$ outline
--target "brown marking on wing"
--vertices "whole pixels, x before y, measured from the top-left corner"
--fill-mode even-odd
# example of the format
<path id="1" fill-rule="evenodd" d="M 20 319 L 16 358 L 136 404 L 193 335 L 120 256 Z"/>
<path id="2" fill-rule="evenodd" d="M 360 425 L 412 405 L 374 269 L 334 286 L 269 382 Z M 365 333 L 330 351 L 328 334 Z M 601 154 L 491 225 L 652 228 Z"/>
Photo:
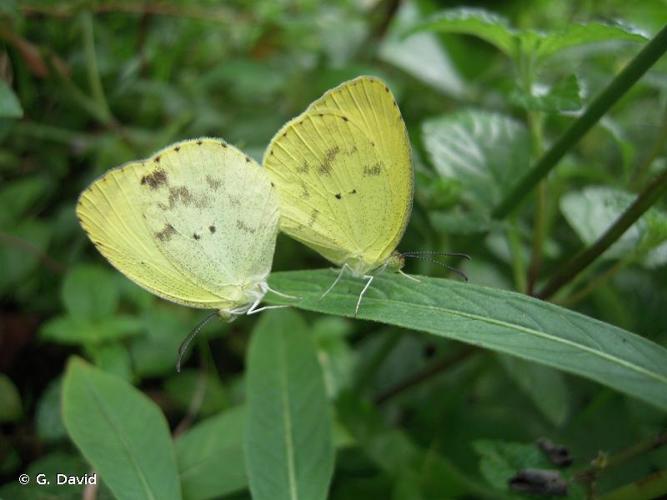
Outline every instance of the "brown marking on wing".
<path id="1" fill-rule="evenodd" d="M 176 233 L 175 229 L 171 224 L 167 223 L 162 230 L 156 233 L 155 234 L 155 235 L 160 241 L 165 242 L 170 240 L 172 236 Z"/>
<path id="2" fill-rule="evenodd" d="M 143 176 L 140 181 L 140 185 L 146 185 L 153 190 L 158 189 L 162 185 L 167 183 L 168 179 L 166 172 L 162 169 L 158 168 L 151 173 Z"/>

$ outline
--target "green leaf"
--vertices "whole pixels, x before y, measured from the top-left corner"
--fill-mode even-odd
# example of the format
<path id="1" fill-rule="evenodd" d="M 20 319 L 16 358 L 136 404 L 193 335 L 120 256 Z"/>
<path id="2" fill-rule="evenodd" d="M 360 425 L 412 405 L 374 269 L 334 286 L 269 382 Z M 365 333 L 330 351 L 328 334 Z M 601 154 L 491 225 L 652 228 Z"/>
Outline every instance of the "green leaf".
<path id="1" fill-rule="evenodd" d="M 480 469 L 485 479 L 498 490 L 509 491 L 508 480 L 521 469 L 532 468 L 550 469 L 554 468 L 535 444 L 514 443 L 499 441 L 480 440 L 473 443 L 473 447 L 480 457 Z"/>
<path id="2" fill-rule="evenodd" d="M 243 407 L 237 407 L 218 414 L 199 423 L 181 436 L 175 442 L 176 454 L 184 496 L 188 500 L 201 500 L 220 497 L 248 488 L 243 453 L 243 428 L 246 411 Z"/>
<path id="3" fill-rule="evenodd" d="M 361 305 L 358 317 L 430 333 L 516 356 L 586 377 L 659 407 L 667 410 L 667 350 L 653 342 L 624 330 L 558 306 L 516 293 L 449 280 L 418 276 L 421 283 L 415 283 L 397 274 L 385 272 L 376 276 Z M 302 298 L 297 302 L 291 301 L 293 307 L 343 316 L 353 316 L 358 296 L 363 287 L 363 281 L 350 277 L 343 277 L 325 300 L 320 300 L 321 293 L 333 282 L 334 274 L 329 270 L 274 273 L 270 279 L 271 287 Z M 270 303 L 290 302 L 271 297 Z"/>
<path id="4" fill-rule="evenodd" d="M 636 199 L 634 195 L 614 188 L 592 186 L 577 192 L 571 192 L 562 197 L 560 204 L 561 211 L 570 225 L 585 244 L 590 245 L 595 242 L 632 203 Z M 621 258 L 633 252 L 643 255 L 667 241 L 667 214 L 654 207 L 648 211 L 623 234 L 602 256 L 602 258 L 613 259 Z M 660 264 L 660 260 L 654 255 L 653 265 Z"/>
<path id="5" fill-rule="evenodd" d="M 174 373 L 165 383 L 165 391 L 169 398 L 175 402 L 178 407 L 184 410 L 188 409 L 193 399 L 197 398 L 201 400 L 201 404 L 199 408 L 199 413 L 203 416 L 207 416 L 221 411 L 229 406 L 229 394 L 219 378 L 208 374 L 203 374 L 194 370 L 184 370 L 179 373 L 175 373 L 173 361 L 170 368 Z M 172 358 L 176 355 L 176 351 L 172 351 Z"/>
<path id="6" fill-rule="evenodd" d="M 174 451 L 166 420 L 158 407 L 149 399 L 126 382 L 116 377 L 103 372 L 77 358 L 72 358 L 68 363 L 63 385 L 63 420 L 70 437 L 118 499 L 144 499 L 159 500 L 180 499 L 181 493 Z"/>
<path id="7" fill-rule="evenodd" d="M 118 340 L 135 335 L 142 331 L 143 323 L 137 318 L 132 316 L 120 315 L 108 317 L 95 321 L 80 319 L 67 315 L 63 315 L 52 319 L 43 325 L 40 330 L 40 336 L 44 339 L 63 344 L 79 344 L 98 343 L 113 340 Z"/>
<path id="8" fill-rule="evenodd" d="M 9 86 L 4 80 L 0 79 L 0 118 L 21 118 L 23 115 L 23 110 L 18 99 L 11 88 Z"/>
<path id="9" fill-rule="evenodd" d="M 347 429 L 367 456 L 381 469 L 394 478 L 404 472 L 411 471 L 420 475 L 422 493 L 431 490 L 441 492 L 446 491 L 452 498 L 472 494 L 482 497 L 487 496 L 485 489 L 466 477 L 448 460 L 431 450 L 427 451 L 421 449 L 412 441 L 408 435 L 400 430 L 389 427 L 384 421 L 380 413 L 369 403 L 355 397 L 350 393 L 345 393 L 337 400 L 337 412 L 341 422 Z M 435 494 L 432 498 L 439 496 Z"/>
<path id="10" fill-rule="evenodd" d="M 128 381 L 132 382 L 132 373 L 131 362 L 127 348 L 119 342 L 107 342 L 99 344 L 87 344 L 86 351 L 95 365 L 106 372 L 117 376 Z"/>
<path id="11" fill-rule="evenodd" d="M 406 34 L 424 31 L 432 31 L 470 35 L 480 38 L 493 45 L 510 57 L 514 57 L 517 44 L 516 32 L 509 25 L 506 19 L 486 10 L 469 8 L 460 8 L 441 11 L 414 25 Z"/>
<path id="12" fill-rule="evenodd" d="M 4 374 L 0 374 L 0 423 L 5 422 L 13 422 L 19 420 L 22 415 L 22 405 L 20 395 L 16 387 L 10 378 Z"/>
<path id="13" fill-rule="evenodd" d="M 7 228 L 19 222 L 21 217 L 29 210 L 33 208 L 39 203 L 40 199 L 46 198 L 49 191 L 49 184 L 46 178 L 41 176 L 32 176 L 24 178 L 20 178 L 7 183 L 0 190 L 0 206 L 4 207 L 0 214 L 0 228 Z"/>
<path id="14" fill-rule="evenodd" d="M 61 400 L 62 380 L 60 377 L 50 383 L 40 398 L 37 405 L 36 418 L 37 433 L 42 440 L 49 441 L 59 441 L 67 436 L 62 419 L 61 410 Z"/>
<path id="15" fill-rule="evenodd" d="M 565 111 L 578 111 L 582 106 L 578 81 L 575 75 L 571 75 L 553 84 L 551 88 L 544 89 L 539 87 L 533 89 L 531 95 L 527 95 L 518 91 L 512 96 L 512 100 L 517 104 L 531 111 L 540 111 L 550 113 L 557 113 Z"/>
<path id="16" fill-rule="evenodd" d="M 528 396 L 547 419 L 555 426 L 561 426 L 569 415 L 570 405 L 569 395 L 563 374 L 551 368 L 543 366 L 514 357 L 500 355 L 499 359 L 503 367 L 521 390 Z"/>
<path id="17" fill-rule="evenodd" d="M 332 439 L 332 418 L 321 369 L 319 365 L 314 345 L 305 322 L 298 314 L 289 309 L 264 314 L 254 332 L 249 348 L 247 366 L 247 417 L 244 442 L 246 465 L 253 499 L 288 500 L 305 499 L 314 500 L 326 498 L 333 470 L 334 458 Z"/>
<path id="18" fill-rule="evenodd" d="M 78 265 L 69 271 L 63 282 L 62 297 L 65 307 L 72 317 L 83 320 L 91 320 L 107 317 L 115 312 L 118 305 L 120 292 L 115 278 L 112 271 L 98 266 L 86 265 Z"/>
<path id="19" fill-rule="evenodd" d="M 447 95 L 461 96 L 465 93 L 466 87 L 462 78 L 453 64 L 443 46 L 434 33 L 416 33 L 406 39 L 402 35 L 405 29 L 418 21 L 419 15 L 417 6 L 411 2 L 403 2 L 396 16 L 387 35 L 383 37 L 379 50 L 379 58 L 393 65 Z"/>
<path id="20" fill-rule="evenodd" d="M 528 131 L 521 123 L 499 114 L 482 111 L 464 111 L 428 120 L 422 126 L 424 145 L 436 170 L 443 176 L 457 179 L 462 185 L 462 197 L 487 212 L 495 206 L 513 186 L 515 181 L 529 168 L 530 152 L 530 139 Z"/>
<path id="21" fill-rule="evenodd" d="M 587 44 L 610 41 L 620 41 L 645 42 L 648 38 L 646 35 L 633 28 L 628 26 L 604 24 L 605 23 L 589 23 L 585 24 L 572 24 L 562 30 L 542 35 L 541 40 L 535 54 L 539 59 L 543 60 L 553 55 L 566 49 Z"/>
<path id="22" fill-rule="evenodd" d="M 51 229 L 47 224 L 39 220 L 28 220 L 22 222 L 11 230 L 10 234 L 0 240 L 0 279 L 0 293 L 9 293 L 13 295 L 16 293 L 16 288 L 24 284 L 26 280 L 31 278 L 35 270 L 40 264 L 40 257 L 47 247 L 51 236 Z"/>

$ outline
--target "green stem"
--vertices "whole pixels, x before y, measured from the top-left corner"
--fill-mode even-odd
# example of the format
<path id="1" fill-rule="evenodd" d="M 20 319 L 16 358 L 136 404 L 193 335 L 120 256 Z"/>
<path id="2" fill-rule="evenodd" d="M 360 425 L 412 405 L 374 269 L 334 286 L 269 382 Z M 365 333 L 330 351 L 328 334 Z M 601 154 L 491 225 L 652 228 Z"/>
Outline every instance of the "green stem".
<path id="1" fill-rule="evenodd" d="M 516 218 L 513 217 L 509 225 L 506 230 L 508 243 L 510 250 L 512 269 L 515 287 L 517 291 L 525 292 L 527 287 L 526 278 L 526 272 L 523 257 L 521 242 L 519 237 Z"/>
<path id="2" fill-rule="evenodd" d="M 557 301 L 558 304 L 567 307 L 572 307 L 578 303 L 603 284 L 614 276 L 628 264 L 634 260 L 634 255 L 629 258 L 624 258 L 619 260 L 606 270 L 597 276 L 591 279 L 585 287 L 575 292 L 561 301 Z"/>
<path id="3" fill-rule="evenodd" d="M 618 488 L 600 497 L 600 500 L 645 500 L 663 498 L 667 493 L 667 469 L 663 469 L 634 482 Z"/>
<path id="4" fill-rule="evenodd" d="M 550 172 L 560 160 L 597 122 L 644 74 L 667 50 L 667 24 L 612 81 L 590 104 L 586 110 L 565 132 L 516 185 L 506 197 L 492 213 L 494 218 L 501 219 L 505 217 L 532 191 L 534 186 Z"/>
<path id="5" fill-rule="evenodd" d="M 544 241 L 546 233 L 546 223 L 547 185 L 546 180 L 542 180 L 539 184 L 537 190 L 537 197 L 533 225 L 532 247 L 526 287 L 526 293 L 532 296 L 542 266 Z M 532 139 L 533 150 L 535 157 L 539 157 L 543 152 L 543 124 L 540 116 L 534 112 L 529 112 L 528 116 Z"/>
<path id="6" fill-rule="evenodd" d="M 85 53 L 87 73 L 92 96 L 99 113 L 105 124 L 110 124 L 113 120 L 104 92 L 99 73 L 97 62 L 94 39 L 94 34 L 93 19 L 90 12 L 84 12 L 82 15 L 82 22 L 83 42 Z"/>
<path id="7" fill-rule="evenodd" d="M 634 201 L 594 244 L 580 252 L 560 269 L 547 283 L 537 296 L 542 299 L 546 299 L 550 297 L 571 280 L 619 239 L 631 225 L 635 222 L 657 201 L 667 189 L 667 168 L 656 177 L 637 197 Z"/>
<path id="8" fill-rule="evenodd" d="M 659 156 L 664 147 L 667 142 L 667 106 L 666 104 L 663 114 L 662 124 L 659 130 L 658 135 L 648 155 L 644 159 L 636 171 L 633 181 L 633 186 L 636 188 L 641 185 L 655 159 Z"/>

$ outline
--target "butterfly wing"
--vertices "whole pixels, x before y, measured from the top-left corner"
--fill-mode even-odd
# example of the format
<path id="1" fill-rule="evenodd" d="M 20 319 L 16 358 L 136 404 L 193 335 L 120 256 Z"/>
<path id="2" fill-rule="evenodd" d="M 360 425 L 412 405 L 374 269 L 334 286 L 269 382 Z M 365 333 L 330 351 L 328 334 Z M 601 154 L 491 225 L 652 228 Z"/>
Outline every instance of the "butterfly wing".
<path id="1" fill-rule="evenodd" d="M 108 172 L 82 193 L 77 206 L 77 214 L 82 226 L 100 252 L 120 271 L 136 283 L 160 297 L 191 307 L 230 310 L 248 302 L 248 290 L 265 280 L 270 271 L 278 226 L 278 210 L 277 197 L 264 170 L 236 148 L 214 138 L 182 142 L 168 147 L 143 161 L 129 163 Z"/>
<path id="2" fill-rule="evenodd" d="M 342 84 L 326 93 L 298 117 L 286 124 L 272 140 L 264 156 L 264 164 L 277 188 L 281 207 L 281 230 L 314 249 L 336 264 L 351 263 L 356 270 L 362 273 L 382 265 L 396 248 L 405 230 L 411 211 L 414 184 L 409 141 L 404 123 L 394 98 L 387 86 L 378 79 L 364 76 Z"/>

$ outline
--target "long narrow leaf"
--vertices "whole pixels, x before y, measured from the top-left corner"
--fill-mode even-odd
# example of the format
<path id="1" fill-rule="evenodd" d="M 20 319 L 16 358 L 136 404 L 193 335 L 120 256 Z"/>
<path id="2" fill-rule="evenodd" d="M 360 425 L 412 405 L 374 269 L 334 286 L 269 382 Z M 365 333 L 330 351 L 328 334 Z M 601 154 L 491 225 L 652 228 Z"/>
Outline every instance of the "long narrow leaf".
<path id="1" fill-rule="evenodd" d="M 247 382 L 247 416 L 244 447 L 247 472 L 253 500 L 317 500 L 326 498 L 333 469 L 332 419 L 322 373 L 314 345 L 305 323 L 294 311 L 282 310 L 264 314 L 254 332 L 248 355 Z"/>
<path id="2" fill-rule="evenodd" d="M 624 330 L 558 306 L 516 293 L 448 280 L 420 276 L 420 284 L 399 275 L 387 272 L 377 276 L 363 299 L 358 317 L 422 331 L 520 357 L 588 378 L 667 410 L 667 350 L 653 342 Z M 301 297 L 300 301 L 286 301 L 298 308 L 352 317 L 358 296 L 363 287 L 363 281 L 350 277 L 342 279 L 324 300 L 320 300 L 321 293 L 333 282 L 335 274 L 327 270 L 274 273 L 271 279 L 271 287 Z"/>

